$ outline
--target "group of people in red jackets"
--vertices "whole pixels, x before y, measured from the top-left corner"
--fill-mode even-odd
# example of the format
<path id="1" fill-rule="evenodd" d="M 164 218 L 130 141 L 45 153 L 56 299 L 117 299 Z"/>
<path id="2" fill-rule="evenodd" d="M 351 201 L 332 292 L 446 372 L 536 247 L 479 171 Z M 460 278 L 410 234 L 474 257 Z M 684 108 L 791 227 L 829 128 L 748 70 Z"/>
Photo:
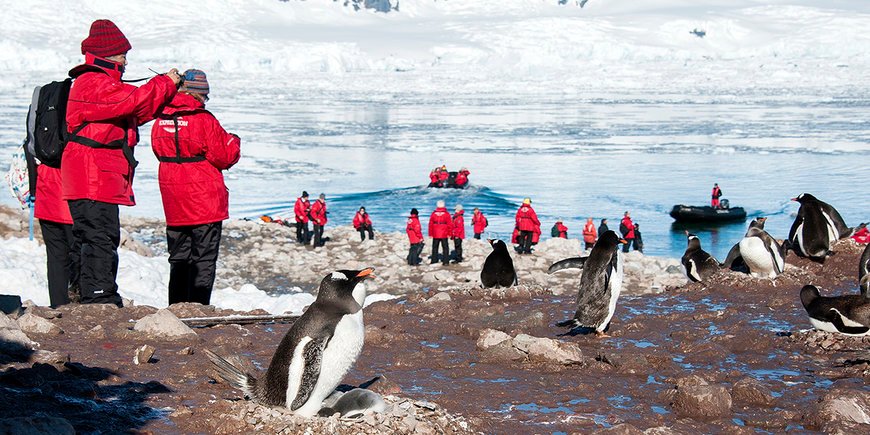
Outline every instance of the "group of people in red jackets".
<path id="1" fill-rule="evenodd" d="M 152 150 L 159 162 L 158 179 L 165 215 L 170 268 L 169 303 L 184 302 L 209 303 L 214 281 L 223 220 L 228 218 L 228 193 L 222 172 L 233 166 L 240 158 L 240 138 L 224 130 L 213 114 L 204 109 L 210 90 L 206 75 L 202 70 L 189 69 L 182 75 L 174 68 L 137 87 L 121 81 L 127 62 L 126 54 L 133 47 L 113 21 L 101 19 L 93 22 L 80 48 L 85 62 L 68 71 L 72 81 L 65 113 L 68 137 L 58 169 L 41 163 L 36 170 L 35 217 L 39 219 L 47 254 L 47 269 L 50 303 L 54 307 L 78 300 L 82 303 L 106 303 L 122 306 L 122 300 L 118 292 L 117 278 L 120 235 L 119 206 L 134 206 L 135 200 L 132 185 L 136 164 L 132 150 L 139 140 L 138 127 L 156 119 L 151 132 Z"/>
<path id="2" fill-rule="evenodd" d="M 458 263 L 463 261 L 462 243 L 465 238 L 465 229 L 464 210 L 462 204 L 457 204 L 452 215 L 447 209 L 444 200 L 439 200 L 436 204 L 436 209 L 431 213 L 428 224 L 428 236 L 432 238 L 432 246 L 431 263 L 434 264 L 440 261 L 444 266 L 451 262 Z M 417 208 L 412 208 L 406 224 L 406 232 L 408 236 L 410 245 L 407 260 L 408 265 L 419 265 L 422 261 L 420 256 L 424 248 L 424 240 Z M 472 224 L 475 239 L 480 239 L 483 232 L 488 225 L 488 221 L 479 208 L 473 209 Z M 449 242 L 452 238 L 454 245 L 454 254 L 451 259 L 449 249 Z"/>
<path id="3" fill-rule="evenodd" d="M 309 195 L 307 191 L 303 191 L 301 196 L 297 198 L 294 207 L 296 234 L 296 238 L 297 242 L 306 245 L 312 242 L 312 234 L 314 248 L 324 246 L 326 241 L 323 235 L 325 226 L 328 220 L 327 215 L 328 214 L 325 194 L 321 193 L 316 201 L 312 205 L 309 200 Z M 309 220 L 312 224 L 313 228 L 313 233 L 308 227 Z"/>
<path id="4" fill-rule="evenodd" d="M 443 166 L 433 168 L 429 175 L 430 182 L 428 187 L 445 188 L 443 187 L 460 188 L 464 188 L 468 183 L 468 176 L 470 175 L 470 171 L 464 167 L 457 171 L 453 179 L 451 181 L 451 172 L 448 171 L 446 165 L 441 165 Z"/>

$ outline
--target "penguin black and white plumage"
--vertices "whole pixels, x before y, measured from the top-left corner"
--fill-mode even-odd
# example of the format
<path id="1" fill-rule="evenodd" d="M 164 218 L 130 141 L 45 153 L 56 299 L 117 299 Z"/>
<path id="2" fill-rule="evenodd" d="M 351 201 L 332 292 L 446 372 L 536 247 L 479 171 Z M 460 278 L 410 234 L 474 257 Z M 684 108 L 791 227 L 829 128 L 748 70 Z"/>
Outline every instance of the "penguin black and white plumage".
<path id="1" fill-rule="evenodd" d="M 800 295 L 802 304 L 806 310 L 813 327 L 819 330 L 839 333 L 852 336 L 864 336 L 870 334 L 870 300 L 863 295 L 857 294 L 844 295 L 833 297 L 824 297 L 820 295 L 819 288 L 813 285 L 807 285 L 802 288 Z"/>
<path id="2" fill-rule="evenodd" d="M 493 249 L 493 251 L 486 257 L 480 276 L 483 287 L 488 288 L 498 286 L 505 287 L 509 287 L 518 283 L 517 276 L 512 259 L 505 243 L 501 240 L 488 239 Z"/>
<path id="3" fill-rule="evenodd" d="M 318 413 L 325 398 L 333 392 L 358 357 L 364 343 L 364 330 L 362 310 L 366 294 L 362 281 L 372 276 L 372 267 L 358 271 L 340 270 L 327 275 L 321 282 L 316 299 L 292 326 L 279 345 L 264 376 L 258 379 L 243 370 L 238 364 L 232 363 L 209 351 L 205 351 L 222 378 L 260 404 L 271 406 L 285 406 L 294 414 L 309 417 Z"/>
<path id="4" fill-rule="evenodd" d="M 621 291 L 623 279 L 623 258 L 618 246 L 627 242 L 619 238 L 614 231 L 606 231 L 598 240 L 593 247 L 588 257 L 579 257 L 566 259 L 553 264 L 547 272 L 551 273 L 568 268 L 582 268 L 577 303 L 577 309 L 573 318 L 556 324 L 561 327 L 586 328 L 594 329 L 600 337 L 607 330 L 615 310 L 616 304 Z"/>
<path id="5" fill-rule="evenodd" d="M 861 294 L 866 298 L 870 298 L 870 243 L 865 248 L 859 261 L 858 281 Z"/>
<path id="6" fill-rule="evenodd" d="M 803 193 L 792 200 L 801 204 L 790 230 L 788 239 L 790 248 L 799 256 L 806 257 L 816 261 L 823 262 L 830 253 L 832 244 L 836 241 L 851 236 L 856 229 L 847 226 L 838 211 L 833 207 L 808 193 Z"/>
<path id="7" fill-rule="evenodd" d="M 694 282 L 703 282 L 720 269 L 719 262 L 708 253 L 701 248 L 701 243 L 698 236 L 687 232 L 687 248 L 681 259 L 683 265 L 688 279 Z"/>
<path id="8" fill-rule="evenodd" d="M 761 277 L 774 278 L 784 271 L 785 263 L 785 248 L 763 229 L 766 218 L 760 217 L 753 221 L 744 237 L 738 244 L 739 256 L 754 277 Z"/>

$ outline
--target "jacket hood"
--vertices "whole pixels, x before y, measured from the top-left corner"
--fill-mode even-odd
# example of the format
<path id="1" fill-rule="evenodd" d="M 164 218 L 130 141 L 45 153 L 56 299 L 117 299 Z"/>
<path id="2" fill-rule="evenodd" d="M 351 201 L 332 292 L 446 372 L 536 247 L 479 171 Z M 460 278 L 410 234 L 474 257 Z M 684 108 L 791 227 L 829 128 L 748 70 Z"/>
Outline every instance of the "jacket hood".
<path id="1" fill-rule="evenodd" d="M 163 108 L 162 113 L 169 115 L 179 112 L 189 111 L 203 109 L 205 105 L 194 97 L 185 93 L 176 93 L 172 100 Z"/>

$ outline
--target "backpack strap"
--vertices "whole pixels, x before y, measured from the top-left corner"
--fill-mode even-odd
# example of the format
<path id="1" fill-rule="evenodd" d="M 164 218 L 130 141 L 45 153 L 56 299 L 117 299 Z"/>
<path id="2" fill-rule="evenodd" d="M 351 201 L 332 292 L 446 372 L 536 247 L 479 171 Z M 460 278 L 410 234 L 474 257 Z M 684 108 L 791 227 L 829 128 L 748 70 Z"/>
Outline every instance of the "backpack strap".
<path id="1" fill-rule="evenodd" d="M 196 113 L 201 111 L 209 113 L 203 109 L 201 110 L 196 110 L 185 112 L 176 112 L 171 116 L 174 126 L 174 137 L 176 154 L 174 157 L 164 156 L 158 156 L 158 160 L 161 162 L 180 163 L 187 163 L 198 162 L 206 160 L 205 156 L 200 155 L 189 157 L 182 157 L 181 153 L 179 135 L 179 128 L 178 119 L 179 113 L 189 114 L 187 113 Z M 161 118 L 165 119 L 169 116 L 161 115 Z"/>

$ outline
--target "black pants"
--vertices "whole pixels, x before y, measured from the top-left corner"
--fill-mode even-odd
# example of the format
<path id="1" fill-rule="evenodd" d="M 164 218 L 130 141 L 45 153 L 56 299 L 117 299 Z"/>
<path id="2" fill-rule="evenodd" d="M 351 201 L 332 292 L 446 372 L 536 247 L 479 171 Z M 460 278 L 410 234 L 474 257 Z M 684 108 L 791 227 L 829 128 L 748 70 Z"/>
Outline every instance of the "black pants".
<path id="1" fill-rule="evenodd" d="M 368 232 L 369 239 L 372 240 L 374 239 L 373 232 L 373 230 L 371 226 L 364 224 L 357 229 L 357 230 L 360 234 L 361 241 L 365 241 L 365 233 Z"/>
<path id="2" fill-rule="evenodd" d="M 322 239 L 324 227 L 323 225 L 319 225 L 315 223 L 314 225 L 313 223 L 314 242 L 313 246 L 316 247 L 324 246 Z"/>
<path id="3" fill-rule="evenodd" d="M 585 244 L 585 249 L 592 249 L 592 246 L 593 248 L 595 242 L 584 242 Z"/>
<path id="4" fill-rule="evenodd" d="M 194 302 L 209 306 L 216 270 L 216 261 L 218 257 L 221 236 L 222 222 L 214 223 L 191 226 L 167 226 L 166 232 L 169 255 L 170 270 L 169 291 L 169 304 L 181 302 Z"/>
<path id="5" fill-rule="evenodd" d="M 479 240 L 480 238 L 481 240 L 481 234 L 483 233 L 474 233 L 474 238 Z"/>
<path id="6" fill-rule="evenodd" d="M 419 265 L 421 262 L 420 254 L 421 254 L 424 248 L 424 242 L 419 242 L 410 245 L 408 254 L 407 261 L 409 265 Z"/>
<path id="7" fill-rule="evenodd" d="M 85 199 L 68 201 L 71 214 L 74 222 L 72 229 L 75 242 L 80 248 L 80 284 L 82 303 L 109 303 L 121 306 L 122 302 L 116 281 L 118 266 L 118 256 L 117 251 L 120 241 L 119 205 Z"/>
<path id="8" fill-rule="evenodd" d="M 463 261 L 463 256 L 462 245 L 463 239 L 458 238 L 454 238 L 454 244 L 456 256 L 455 261 L 459 262 Z"/>
<path id="9" fill-rule="evenodd" d="M 80 264 L 80 247 L 73 236 L 73 225 L 39 219 L 39 223 L 46 248 L 47 260 L 47 280 L 51 307 L 56 307 L 70 303 L 68 293 L 70 287 L 77 288 L 79 284 Z"/>
<path id="10" fill-rule="evenodd" d="M 438 249 L 439 243 L 443 253 L 440 258 L 441 262 L 446 265 L 449 263 L 449 246 L 447 238 L 433 238 L 432 251 L 431 263 L 433 264 L 439 261 Z"/>
<path id="11" fill-rule="evenodd" d="M 625 253 L 629 252 L 629 249 L 632 244 L 634 244 L 634 238 L 626 238 L 626 244 L 622 245 L 622 251 Z"/>
<path id="12" fill-rule="evenodd" d="M 296 238 L 297 242 L 304 244 L 308 244 L 310 240 L 310 231 L 308 227 L 308 222 L 296 222 Z"/>
<path id="13" fill-rule="evenodd" d="M 518 238 L 518 243 L 520 246 L 520 253 L 531 254 L 531 248 L 533 237 L 533 231 L 520 231 Z"/>

